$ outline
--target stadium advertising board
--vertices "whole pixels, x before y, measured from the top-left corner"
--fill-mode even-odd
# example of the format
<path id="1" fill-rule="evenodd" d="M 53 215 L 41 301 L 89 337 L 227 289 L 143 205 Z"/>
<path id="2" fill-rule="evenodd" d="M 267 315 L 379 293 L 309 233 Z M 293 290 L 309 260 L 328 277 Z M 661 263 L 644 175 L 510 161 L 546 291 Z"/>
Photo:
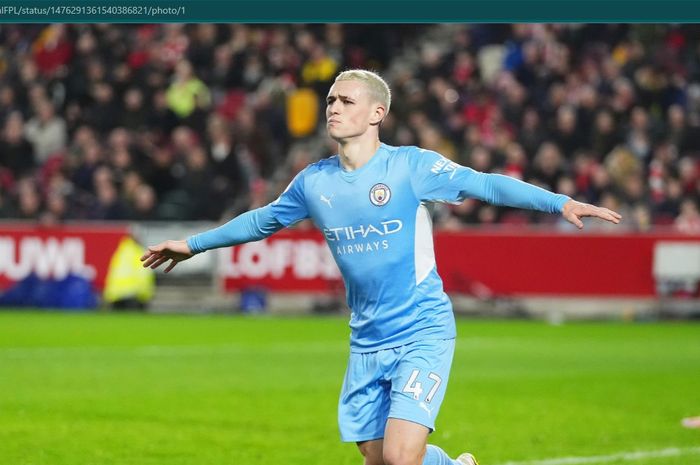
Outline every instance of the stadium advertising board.
<path id="1" fill-rule="evenodd" d="M 122 238 L 129 234 L 127 227 L 38 227 L 31 225 L 13 224 L 2 224 L 0 228 L 0 289 L 4 289 L 34 273 L 41 279 L 62 279 L 71 273 L 91 279 L 96 288 L 101 290 L 104 286 L 110 260 Z"/>
<path id="2" fill-rule="evenodd" d="M 528 232 L 521 230 L 488 230 L 481 229 L 456 232 L 439 231 L 435 235 L 435 251 L 438 268 L 447 292 L 471 294 L 475 288 L 486 289 L 494 296 L 649 297 L 656 297 L 656 284 L 653 274 L 654 249 L 660 241 L 700 242 L 700 237 L 673 233 L 663 234 L 627 234 Z M 336 288 L 340 275 L 322 235 L 314 231 L 285 230 L 265 240 L 221 250 L 219 271 L 225 291 L 237 291 L 252 286 L 264 287 L 273 292 L 324 292 Z"/>
<path id="3" fill-rule="evenodd" d="M 250 286 L 262 286 L 272 291 L 289 292 L 319 292 L 328 291 L 332 285 L 340 279 L 340 273 L 322 236 L 315 231 L 284 230 L 267 239 L 221 250 L 220 255 L 219 272 L 223 282 L 223 288 L 228 291 L 240 290 Z"/>

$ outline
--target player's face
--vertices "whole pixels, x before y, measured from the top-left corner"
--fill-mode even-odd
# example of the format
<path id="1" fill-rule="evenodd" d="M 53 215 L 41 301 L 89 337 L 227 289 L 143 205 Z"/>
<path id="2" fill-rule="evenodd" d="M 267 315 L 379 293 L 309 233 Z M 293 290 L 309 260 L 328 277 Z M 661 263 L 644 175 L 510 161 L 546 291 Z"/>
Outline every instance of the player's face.
<path id="1" fill-rule="evenodd" d="M 330 137 L 339 142 L 363 135 L 374 124 L 378 124 L 383 114 L 383 109 L 370 98 L 369 91 L 363 81 L 336 81 L 331 88 L 326 99 L 327 105 L 326 109 L 327 129 Z"/>

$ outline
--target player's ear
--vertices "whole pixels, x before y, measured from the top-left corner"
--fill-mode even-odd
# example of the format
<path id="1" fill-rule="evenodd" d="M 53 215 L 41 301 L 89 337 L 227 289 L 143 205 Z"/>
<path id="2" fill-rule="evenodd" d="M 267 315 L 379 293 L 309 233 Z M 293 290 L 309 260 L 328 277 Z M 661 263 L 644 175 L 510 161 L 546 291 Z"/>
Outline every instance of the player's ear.
<path id="1" fill-rule="evenodd" d="M 386 114 L 386 108 L 380 104 L 375 104 L 372 114 L 370 118 L 370 125 L 379 125 L 383 120 Z"/>

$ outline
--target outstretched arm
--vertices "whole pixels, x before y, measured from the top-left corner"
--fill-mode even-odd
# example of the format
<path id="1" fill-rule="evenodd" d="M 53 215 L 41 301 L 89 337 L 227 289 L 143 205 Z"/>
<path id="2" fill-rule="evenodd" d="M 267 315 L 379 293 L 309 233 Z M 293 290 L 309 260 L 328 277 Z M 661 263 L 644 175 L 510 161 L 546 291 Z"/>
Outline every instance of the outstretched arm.
<path id="1" fill-rule="evenodd" d="M 141 258 L 144 267 L 157 268 L 166 262 L 171 261 L 165 269 L 166 273 L 173 269 L 179 262 L 186 260 L 198 253 L 208 250 L 259 240 L 269 236 L 283 227 L 273 214 L 272 207 L 268 206 L 244 213 L 225 224 L 216 228 L 190 237 L 186 240 L 168 240 L 148 248 Z"/>
<path id="2" fill-rule="evenodd" d="M 579 228 L 583 228 L 582 217 L 596 217 L 616 224 L 620 222 L 621 216 L 613 211 L 573 200 L 567 196 L 553 193 L 534 185 L 504 175 L 479 172 L 450 161 L 435 152 L 418 149 L 418 153 L 412 153 L 408 160 L 412 163 L 412 184 L 419 199 L 425 201 L 436 201 L 459 202 L 467 198 L 475 198 L 493 204 L 562 214 L 564 218 Z"/>
<path id="3" fill-rule="evenodd" d="M 621 221 L 621 214 L 611 210 L 593 205 L 579 202 L 561 194 L 555 194 L 539 187 L 516 179 L 501 175 L 472 172 L 471 177 L 470 190 L 472 195 L 493 204 L 532 209 L 555 213 L 561 213 L 565 219 L 580 229 L 584 228 L 581 218 L 586 217 L 596 217 L 617 224 Z"/>

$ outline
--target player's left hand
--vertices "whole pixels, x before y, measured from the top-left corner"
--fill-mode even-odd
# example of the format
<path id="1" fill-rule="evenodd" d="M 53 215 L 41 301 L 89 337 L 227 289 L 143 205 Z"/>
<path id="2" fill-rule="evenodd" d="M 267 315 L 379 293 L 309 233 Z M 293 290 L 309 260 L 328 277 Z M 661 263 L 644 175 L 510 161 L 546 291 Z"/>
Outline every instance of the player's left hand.
<path id="1" fill-rule="evenodd" d="M 580 218 L 587 217 L 596 217 L 611 222 L 615 224 L 619 224 L 622 218 L 620 214 L 614 211 L 608 209 L 585 203 L 579 202 L 571 199 L 563 205 L 562 215 L 565 219 L 580 229 L 582 229 L 584 225 Z"/>

